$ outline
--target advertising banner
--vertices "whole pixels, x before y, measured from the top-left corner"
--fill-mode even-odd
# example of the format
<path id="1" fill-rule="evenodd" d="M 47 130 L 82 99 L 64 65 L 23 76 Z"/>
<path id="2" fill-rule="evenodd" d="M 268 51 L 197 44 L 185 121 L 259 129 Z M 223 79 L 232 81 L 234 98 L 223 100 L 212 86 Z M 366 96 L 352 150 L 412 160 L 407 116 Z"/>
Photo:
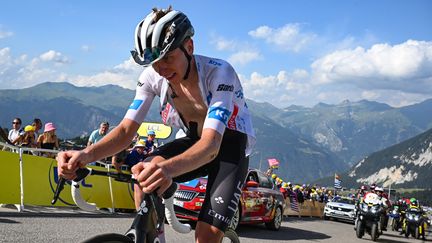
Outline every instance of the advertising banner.
<path id="1" fill-rule="evenodd" d="M 172 128 L 161 123 L 143 122 L 137 132 L 140 136 L 147 137 L 147 131 L 152 130 L 155 132 L 156 138 L 160 139 L 164 139 L 168 138 L 171 134 L 172 132 Z"/>

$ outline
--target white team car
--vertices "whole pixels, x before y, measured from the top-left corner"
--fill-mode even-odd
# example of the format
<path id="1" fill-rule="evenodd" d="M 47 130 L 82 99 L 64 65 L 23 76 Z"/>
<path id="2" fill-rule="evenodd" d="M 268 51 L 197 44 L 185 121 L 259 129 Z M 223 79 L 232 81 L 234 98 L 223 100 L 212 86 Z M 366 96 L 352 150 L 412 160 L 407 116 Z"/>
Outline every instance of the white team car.
<path id="1" fill-rule="evenodd" d="M 329 202 L 325 205 L 324 210 L 323 217 L 325 220 L 330 218 L 337 219 L 346 220 L 354 223 L 355 219 L 355 199 L 346 197 L 335 197 Z"/>

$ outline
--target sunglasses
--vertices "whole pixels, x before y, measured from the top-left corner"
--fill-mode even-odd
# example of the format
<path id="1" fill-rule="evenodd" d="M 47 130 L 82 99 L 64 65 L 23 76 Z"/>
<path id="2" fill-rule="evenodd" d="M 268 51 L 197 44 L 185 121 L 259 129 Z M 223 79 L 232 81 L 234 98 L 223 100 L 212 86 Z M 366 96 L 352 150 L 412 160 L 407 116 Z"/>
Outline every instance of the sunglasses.
<path id="1" fill-rule="evenodd" d="M 16 122 L 12 122 L 12 124 L 20 124 L 22 123 Z"/>

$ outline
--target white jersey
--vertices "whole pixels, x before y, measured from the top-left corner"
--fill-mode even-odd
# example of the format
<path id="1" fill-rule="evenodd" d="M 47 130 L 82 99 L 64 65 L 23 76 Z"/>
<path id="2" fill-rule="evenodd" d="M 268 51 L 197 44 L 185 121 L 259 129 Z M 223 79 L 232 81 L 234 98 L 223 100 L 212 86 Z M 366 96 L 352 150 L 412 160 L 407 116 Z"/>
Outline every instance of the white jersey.
<path id="1" fill-rule="evenodd" d="M 238 131 L 248 135 L 248 145 L 245 154 L 249 154 L 255 142 L 255 136 L 249 111 L 246 104 L 241 83 L 236 73 L 231 65 L 225 61 L 198 55 L 194 55 L 195 60 L 198 72 L 199 84 L 203 100 L 208 108 L 203 128 L 211 128 L 223 135 L 225 128 Z M 125 118 L 133 120 L 142 124 L 155 96 L 160 96 L 160 105 L 162 120 L 164 124 L 180 127 L 187 132 L 187 128 L 173 105 L 172 96 L 173 92 L 169 85 L 169 81 L 160 75 L 150 66 L 143 71 L 139 78 L 135 97 L 126 114 Z"/>

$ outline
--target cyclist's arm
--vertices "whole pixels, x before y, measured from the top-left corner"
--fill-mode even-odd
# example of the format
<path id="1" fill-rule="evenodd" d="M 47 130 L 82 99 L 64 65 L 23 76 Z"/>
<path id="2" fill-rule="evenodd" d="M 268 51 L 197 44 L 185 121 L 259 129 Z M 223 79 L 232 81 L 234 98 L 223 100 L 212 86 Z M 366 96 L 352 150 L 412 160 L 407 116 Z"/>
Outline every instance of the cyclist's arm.
<path id="1" fill-rule="evenodd" d="M 106 135 L 99 141 L 91 146 L 84 149 L 83 152 L 89 155 L 89 162 L 98 160 L 114 154 L 122 150 L 128 146 L 135 135 L 140 125 L 136 122 L 125 117 L 113 130 Z"/>
<path id="2" fill-rule="evenodd" d="M 135 97 L 124 117 L 121 123 L 99 141 L 91 146 L 85 149 L 84 152 L 88 153 L 92 159 L 89 162 L 107 157 L 119 152 L 129 146 L 139 127 L 144 120 L 149 110 L 155 95 L 154 90 L 150 87 L 151 79 L 144 72 L 139 79 L 144 84 L 137 87 Z"/>

